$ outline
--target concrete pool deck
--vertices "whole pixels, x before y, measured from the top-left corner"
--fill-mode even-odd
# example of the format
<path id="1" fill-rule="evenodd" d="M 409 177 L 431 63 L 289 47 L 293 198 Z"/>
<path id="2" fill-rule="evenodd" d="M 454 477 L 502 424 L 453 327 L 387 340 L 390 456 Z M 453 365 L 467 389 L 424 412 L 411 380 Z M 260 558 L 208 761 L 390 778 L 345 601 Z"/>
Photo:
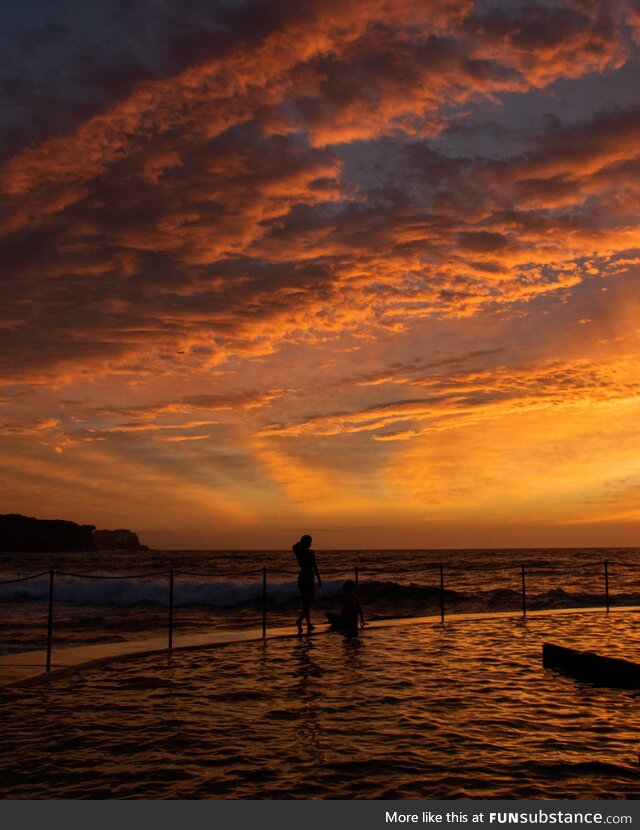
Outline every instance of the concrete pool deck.
<path id="1" fill-rule="evenodd" d="M 255 642 L 263 640 L 261 628 L 174 636 L 173 648 L 169 650 L 167 646 L 167 636 L 144 639 L 54 649 L 52 653 L 51 670 L 46 673 L 46 650 L 14 653 L 0 656 L 0 687 L 19 687 L 54 679 L 82 668 L 116 659 L 122 659 L 201 648 L 213 648 L 235 643 Z M 505 618 L 519 619 L 524 623 L 527 619 L 543 616 L 583 613 L 599 613 L 603 615 L 615 613 L 640 613 L 640 606 L 617 606 L 608 611 L 600 607 L 549 609 L 528 611 L 525 620 L 518 611 L 484 612 L 472 614 L 452 614 L 446 617 L 444 625 L 455 623 Z M 417 617 L 385 619 L 368 622 L 366 628 L 373 629 L 420 625 L 443 625 L 439 615 Z M 297 638 L 298 634 L 293 626 L 271 628 L 267 630 L 267 640 L 277 638 Z M 329 630 L 323 622 L 316 627 L 313 636 L 329 634 Z"/>

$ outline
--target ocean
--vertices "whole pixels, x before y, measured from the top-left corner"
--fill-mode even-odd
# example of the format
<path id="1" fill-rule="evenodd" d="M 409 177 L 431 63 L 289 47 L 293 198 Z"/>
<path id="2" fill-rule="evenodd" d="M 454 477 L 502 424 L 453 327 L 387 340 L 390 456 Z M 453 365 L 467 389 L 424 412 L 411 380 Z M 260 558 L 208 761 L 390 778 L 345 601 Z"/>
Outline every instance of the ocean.
<path id="1" fill-rule="evenodd" d="M 151 551 L 140 553 L 117 552 L 0 554 L 0 583 L 42 572 L 39 578 L 0 585 L 0 650 L 3 654 L 45 647 L 50 568 L 54 568 L 53 648 L 127 640 L 160 635 L 168 625 L 169 569 L 174 568 L 174 631 L 176 635 L 259 626 L 262 618 L 263 571 L 266 567 L 266 609 L 268 626 L 293 625 L 299 609 L 296 562 L 292 551 Z M 527 610 L 605 606 L 605 562 L 606 560 L 610 606 L 640 604 L 640 549 L 588 549 L 316 551 L 322 582 L 314 607 L 314 621 L 322 623 L 325 610 L 337 610 L 343 581 L 358 574 L 359 594 L 367 619 L 440 615 L 442 602 L 446 618 L 463 613 L 522 610 L 522 565 L 524 569 L 526 606 Z M 440 565 L 445 583 L 442 593 Z"/>

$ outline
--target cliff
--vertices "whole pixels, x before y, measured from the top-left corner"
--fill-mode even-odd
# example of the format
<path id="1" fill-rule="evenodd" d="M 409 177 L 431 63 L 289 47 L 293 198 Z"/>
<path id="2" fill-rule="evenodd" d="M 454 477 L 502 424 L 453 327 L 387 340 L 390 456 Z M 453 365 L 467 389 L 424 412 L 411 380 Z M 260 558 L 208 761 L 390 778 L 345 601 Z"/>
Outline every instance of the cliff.
<path id="1" fill-rule="evenodd" d="M 56 552 L 61 551 L 93 551 L 95 547 L 92 536 L 95 526 L 91 525 L 80 525 L 72 521 L 58 520 L 46 520 L 23 516 L 19 514 L 5 514 L 0 516 L 0 551 Z"/>
<path id="2" fill-rule="evenodd" d="M 137 534 L 127 529 L 118 529 L 114 530 L 95 530 L 93 533 L 93 543 L 98 551 L 105 551 L 124 550 L 131 551 L 148 550 L 148 546 L 140 544 Z"/>

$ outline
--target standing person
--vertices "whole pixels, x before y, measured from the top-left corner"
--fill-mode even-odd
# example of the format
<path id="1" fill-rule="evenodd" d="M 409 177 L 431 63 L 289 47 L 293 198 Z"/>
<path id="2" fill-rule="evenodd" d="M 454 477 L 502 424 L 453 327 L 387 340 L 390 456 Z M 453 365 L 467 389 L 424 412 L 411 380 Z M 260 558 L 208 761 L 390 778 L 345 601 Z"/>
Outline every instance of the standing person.
<path id="1" fill-rule="evenodd" d="M 302 622 L 306 619 L 307 631 L 311 632 L 314 627 L 311 622 L 310 615 L 311 607 L 315 594 L 315 581 L 317 577 L 318 589 L 322 584 L 315 558 L 315 553 L 311 549 L 312 537 L 304 534 L 299 541 L 292 546 L 300 569 L 298 577 L 298 582 L 302 603 L 302 609 L 297 619 L 298 634 L 302 634 Z"/>

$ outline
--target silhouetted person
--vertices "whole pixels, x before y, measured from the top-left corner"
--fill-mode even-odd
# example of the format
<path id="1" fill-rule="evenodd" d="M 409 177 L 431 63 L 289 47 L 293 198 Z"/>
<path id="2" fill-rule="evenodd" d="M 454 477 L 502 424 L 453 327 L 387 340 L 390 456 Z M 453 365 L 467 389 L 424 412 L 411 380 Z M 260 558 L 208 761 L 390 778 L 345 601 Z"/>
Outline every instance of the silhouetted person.
<path id="1" fill-rule="evenodd" d="M 343 591 L 341 599 L 342 605 L 340 614 L 330 612 L 326 612 L 326 617 L 333 627 L 338 629 L 349 636 L 357 636 L 358 632 L 358 622 L 361 626 L 365 626 L 365 622 L 361 605 L 355 589 L 355 584 L 353 580 L 347 580 L 343 585 Z"/>
<path id="2" fill-rule="evenodd" d="M 318 588 L 322 583 L 315 558 L 314 551 L 310 549 L 312 537 L 304 534 L 299 541 L 292 546 L 300 569 L 298 577 L 298 584 L 302 601 L 302 609 L 296 621 L 299 634 L 302 634 L 302 621 L 306 620 L 308 633 L 315 627 L 311 624 L 310 613 L 315 594 L 315 582 L 317 577 Z"/>

